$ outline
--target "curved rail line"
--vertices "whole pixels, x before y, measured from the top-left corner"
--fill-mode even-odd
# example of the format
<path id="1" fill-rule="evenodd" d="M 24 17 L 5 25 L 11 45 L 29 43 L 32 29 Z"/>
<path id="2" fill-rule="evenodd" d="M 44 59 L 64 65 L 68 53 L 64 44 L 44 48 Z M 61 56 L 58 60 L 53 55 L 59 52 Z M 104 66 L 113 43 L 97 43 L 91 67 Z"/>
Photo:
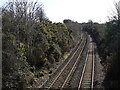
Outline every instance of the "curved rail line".
<path id="1" fill-rule="evenodd" d="M 75 50 L 77 51 L 79 47 L 78 46 L 79 44 L 80 46 L 83 39 L 83 35 L 82 33 L 81 38 L 77 43 L 75 47 L 70 51 L 70 55 L 68 56 L 69 57 L 64 60 L 64 62 L 61 63 L 58 67 L 53 73 L 53 74 L 56 73 L 57 69 L 58 69 L 63 65 L 61 64 L 65 64 L 63 63 L 66 62 L 68 58 L 73 58 L 71 57 L 76 53 Z M 48 82 L 49 78 L 43 83 L 43 84 L 38 87 L 40 88 L 44 88 L 45 86 L 44 85 Z M 74 53 L 73 54 L 73 52 L 74 52 Z"/>
<path id="2" fill-rule="evenodd" d="M 89 42 L 89 38 L 87 34 L 88 33 L 85 33 L 86 37 L 86 41 L 87 39 L 85 47 L 81 55 L 80 56 L 80 57 L 76 65 L 75 64 L 75 69 L 74 67 L 73 72 L 70 73 L 68 80 L 66 80 L 66 82 L 64 86 L 63 85 L 63 89 L 73 89 L 77 90 L 78 86 L 79 86 L 80 78 L 82 74 L 82 71 L 84 66 L 87 53 Z"/>
<path id="3" fill-rule="evenodd" d="M 63 73 L 67 66 L 69 67 L 68 65 L 71 63 L 72 63 L 72 60 L 74 56 L 77 54 L 78 51 L 79 50 L 81 45 L 79 47 L 75 52 L 68 62 L 63 68 L 60 73 L 58 74 L 58 76 L 54 79 L 54 81 L 51 83 L 51 85 L 48 87 L 49 90 L 50 88 L 56 88 L 54 87 L 55 86 L 56 82 L 59 82 L 61 80 L 59 79 L 62 76 L 62 74 L 64 75 Z M 61 84 L 62 86 L 60 86 L 60 83 L 59 86 L 60 88 L 63 88 L 68 78 L 69 78 L 70 73 L 73 71 L 74 67 L 76 64 L 77 63 L 82 52 L 83 51 L 85 44 L 83 45 L 82 50 L 80 51 L 80 54 L 78 54 L 78 56 L 77 56 L 77 60 L 75 61 L 72 66 L 73 66 L 72 69 L 70 69 L 70 72 L 68 73 L 68 76 L 66 78 L 64 82 L 62 82 L 63 84 Z M 84 40 L 83 40 L 84 43 Z M 86 42 L 85 43 L 86 43 Z M 82 43 L 81 43 L 82 44 Z M 57 81 L 58 80 L 58 81 Z"/>
<path id="4" fill-rule="evenodd" d="M 54 86 L 54 84 L 58 81 L 59 82 L 60 79 L 58 78 L 63 75 L 60 75 L 63 74 L 64 76 L 64 73 L 63 73 L 65 69 L 68 69 L 66 68 L 69 64 L 70 66 L 70 63 L 72 63 L 71 66 L 73 66 L 71 70 L 71 68 L 69 68 L 70 70 L 71 71 L 67 73 L 69 74 L 73 71 L 74 67 L 78 60 L 78 57 L 79 59 L 80 55 L 81 54 L 84 47 L 82 47 L 82 50 L 80 50 L 81 46 L 83 42 L 87 40 L 84 38 L 77 49 L 73 54 L 69 61 L 68 61 L 66 65 L 65 63 L 65 65 L 62 69 L 57 76 L 56 78 L 55 76 L 55 78 L 49 86 L 45 88 L 49 89 Z M 64 87 L 64 81 L 63 83 L 62 81 L 63 84 L 61 84 L 62 86 L 60 87 Z M 73 61 L 73 57 L 76 57 L 75 61 L 74 59 Z M 77 55 L 78 51 L 79 52 L 81 53 L 79 54 Z M 85 45 L 85 43 L 87 42 L 85 42 L 83 46 L 86 46 Z M 67 75 L 67 78 L 66 79 L 69 77 Z M 84 40 L 84 39 L 85 39 L 86 40 Z M 76 62 L 73 62 L 74 61 Z M 65 81 L 66 81 L 67 80 L 65 80 Z M 58 79 L 59 79 L 59 80 L 58 80 Z"/>
<path id="5" fill-rule="evenodd" d="M 61 88 L 65 88 L 64 87 L 69 78 L 72 72 L 73 73 L 74 72 L 76 67 L 75 67 L 77 64 L 83 51 L 86 44 L 86 40 L 81 51 L 78 57 L 77 58 L 77 59 L 72 68 L 68 75 Z"/>

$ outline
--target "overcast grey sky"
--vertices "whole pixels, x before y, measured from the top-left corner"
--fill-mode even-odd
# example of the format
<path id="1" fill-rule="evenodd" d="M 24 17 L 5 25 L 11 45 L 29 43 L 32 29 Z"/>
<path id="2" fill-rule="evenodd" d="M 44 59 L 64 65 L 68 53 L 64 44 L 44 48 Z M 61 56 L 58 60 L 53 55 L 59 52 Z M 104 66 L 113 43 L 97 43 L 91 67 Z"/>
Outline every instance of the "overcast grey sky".
<path id="1" fill-rule="evenodd" d="M 106 22 L 108 20 L 108 16 L 110 16 L 113 12 L 114 10 L 115 12 L 114 3 L 116 1 L 120 1 L 118 0 L 37 0 L 42 3 L 43 3 L 44 7 L 44 12 L 45 10 L 46 15 L 51 21 L 56 22 L 61 22 L 65 19 L 69 19 L 80 22 L 86 22 L 90 19 L 94 21 L 95 22 Z M 6 0 L 1 0 L 0 0 L 0 4 L 1 3 Z M 37 1 L 35 0 L 34 0 L 32 1 Z M 7 0 L 8 1 L 10 0 Z"/>

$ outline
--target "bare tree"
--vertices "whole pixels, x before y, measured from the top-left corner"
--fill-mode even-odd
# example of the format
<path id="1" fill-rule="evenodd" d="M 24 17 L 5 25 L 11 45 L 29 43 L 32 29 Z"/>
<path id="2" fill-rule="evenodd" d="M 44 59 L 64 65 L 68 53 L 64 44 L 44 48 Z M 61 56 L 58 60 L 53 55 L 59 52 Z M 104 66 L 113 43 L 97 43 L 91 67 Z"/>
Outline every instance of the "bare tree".
<path id="1" fill-rule="evenodd" d="M 39 2 L 28 2 L 28 0 L 12 0 L 12 1 L 7 3 L 7 5 L 3 8 L 2 12 L 3 10 L 3 17 L 5 16 L 4 20 L 3 21 L 3 25 L 10 26 L 11 28 L 12 26 L 11 30 L 9 27 L 6 29 L 11 31 L 9 32 L 12 32 L 16 34 L 17 38 L 17 44 L 19 44 L 20 40 L 24 40 L 25 41 L 24 39 L 28 39 L 27 40 L 28 51 L 29 49 L 31 53 L 32 50 L 30 49 L 30 45 L 32 45 L 33 37 L 34 27 L 34 23 L 36 22 L 40 22 L 46 20 L 47 20 L 47 19 L 42 8 L 43 6 L 44 5 L 37 3 Z M 23 34 L 27 36 L 22 36 L 24 35 L 20 33 L 24 33 L 26 34 Z M 7 21 L 7 17 L 9 20 Z M 5 20 L 6 18 L 6 22 L 4 22 Z M 8 21 L 8 24 L 6 25 L 6 24 Z"/>

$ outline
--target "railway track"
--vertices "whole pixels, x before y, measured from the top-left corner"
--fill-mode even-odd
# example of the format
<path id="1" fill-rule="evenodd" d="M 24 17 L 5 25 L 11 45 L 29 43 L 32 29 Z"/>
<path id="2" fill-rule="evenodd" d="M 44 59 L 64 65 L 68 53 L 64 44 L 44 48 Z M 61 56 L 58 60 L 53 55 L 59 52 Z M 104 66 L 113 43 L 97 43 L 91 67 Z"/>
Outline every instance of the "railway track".
<path id="1" fill-rule="evenodd" d="M 77 65 L 76 70 L 73 72 L 72 73 L 70 78 L 68 82 L 66 82 L 66 84 L 64 88 L 71 89 L 79 90 L 80 88 L 80 90 L 84 88 L 88 88 L 86 89 L 90 88 L 88 89 L 93 89 L 94 74 L 94 43 L 93 43 L 91 38 L 89 37 L 87 37 L 91 39 L 89 41 L 88 39 L 88 44 L 86 49 L 83 53 L 83 55 L 82 53 L 83 58 L 80 58 L 80 60 L 78 64 L 80 65 Z"/>
<path id="2" fill-rule="evenodd" d="M 73 54 L 71 57 L 72 58 L 69 58 L 68 62 L 67 62 L 58 74 L 54 79 L 49 81 L 49 82 L 44 84 L 42 87 L 42 88 L 46 88 L 51 89 L 49 88 L 59 89 L 63 87 L 64 86 L 64 82 L 65 82 L 68 76 L 71 71 L 72 69 L 73 71 L 73 68 L 77 62 L 79 57 L 81 56 L 79 55 L 83 53 L 82 52 L 86 43 L 86 38 L 83 38 L 83 39 L 79 45 L 77 49 Z"/>
<path id="3" fill-rule="evenodd" d="M 73 69 L 73 73 L 72 71 L 70 75 L 69 76 L 69 77 L 64 86 L 64 88 L 71 89 L 75 89 L 76 90 L 78 88 L 80 80 L 81 74 L 82 76 L 82 71 L 84 66 L 87 53 L 89 43 L 89 39 L 87 35 L 87 40 L 86 45 L 81 55 L 77 64 L 76 65 L 74 71 Z"/>
<path id="4" fill-rule="evenodd" d="M 91 39 L 90 41 L 89 48 L 86 58 L 86 59 L 83 70 L 81 78 L 79 84 L 78 89 L 89 88 L 89 89 L 93 89 L 94 75 L 94 42 L 93 44 Z"/>
<path id="5" fill-rule="evenodd" d="M 81 45 L 81 43 L 83 39 L 83 36 L 85 35 L 82 34 L 80 39 L 77 43 L 75 47 L 70 51 L 70 55 L 59 65 L 55 71 L 53 71 L 52 75 L 41 85 L 37 88 L 45 88 L 46 84 L 46 83 L 51 82 L 51 77 L 55 77 L 57 74 L 58 73 L 61 71 L 61 67 L 62 68 L 66 65 L 64 64 L 68 64 L 67 63 L 74 54 L 76 50 L 77 50 L 79 45 Z"/>
<path id="6" fill-rule="evenodd" d="M 74 86 L 72 87 L 69 87 L 70 89 L 73 88 L 77 90 L 85 88 L 89 88 L 91 89 L 93 88 L 94 72 L 94 44 L 93 44 L 91 39 L 89 36 L 90 40 L 87 40 L 87 36 L 85 35 L 83 39 L 82 38 L 81 43 L 77 44 L 79 45 L 78 48 L 74 49 L 74 53 L 68 58 L 70 59 L 65 61 L 67 62 L 61 67 L 62 69 L 57 73 L 55 75 L 52 79 L 48 80 L 48 82 L 44 83 L 44 85 L 40 88 L 53 89 L 59 89 L 68 88 L 68 83 L 74 84 L 70 86 Z M 84 60 L 83 60 L 84 62 L 82 66 L 83 67 L 79 67 L 78 64 L 80 64 L 82 55 L 85 53 L 85 47 L 87 47 L 87 49 Z M 75 72 L 80 72 L 76 74 L 77 78 L 78 77 L 76 81 L 71 83 L 71 78 L 76 76 L 75 75 Z M 74 88 L 74 87 L 75 84 L 76 85 L 75 87 L 77 88 Z M 81 69 L 81 72 L 80 70 Z"/>

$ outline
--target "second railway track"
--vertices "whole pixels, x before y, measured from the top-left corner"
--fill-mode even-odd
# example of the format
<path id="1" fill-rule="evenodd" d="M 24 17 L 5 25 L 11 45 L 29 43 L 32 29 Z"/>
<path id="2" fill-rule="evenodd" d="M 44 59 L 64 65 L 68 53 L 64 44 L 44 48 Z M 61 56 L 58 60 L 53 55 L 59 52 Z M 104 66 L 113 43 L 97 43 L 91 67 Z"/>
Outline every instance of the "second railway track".
<path id="1" fill-rule="evenodd" d="M 88 52 L 87 54 L 86 59 L 83 70 L 81 78 L 79 84 L 78 89 L 89 88 L 89 89 L 93 89 L 94 75 L 94 44 L 91 39 L 90 42 Z"/>

